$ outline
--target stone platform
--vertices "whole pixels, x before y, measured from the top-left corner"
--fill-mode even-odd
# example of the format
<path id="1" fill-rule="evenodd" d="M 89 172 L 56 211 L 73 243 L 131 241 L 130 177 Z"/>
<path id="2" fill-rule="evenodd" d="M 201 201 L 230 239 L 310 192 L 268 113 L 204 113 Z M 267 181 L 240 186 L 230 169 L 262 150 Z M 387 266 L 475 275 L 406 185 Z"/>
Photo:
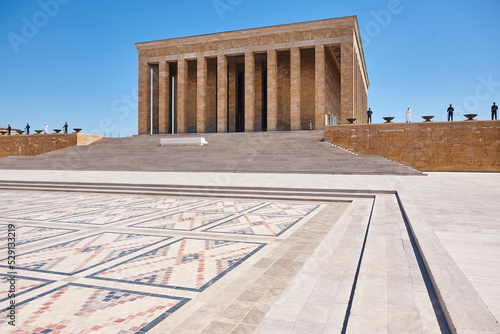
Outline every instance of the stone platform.
<path id="1" fill-rule="evenodd" d="M 496 282 L 500 274 L 500 263 L 497 255 L 500 243 L 500 223 L 496 195 L 500 182 L 499 174 L 431 173 L 427 176 L 224 173 L 172 173 L 61 171 L 40 171 L 0 170 L 0 196 L 1 224 L 15 224 L 18 233 L 17 264 L 18 279 L 17 315 L 19 330 L 31 332 L 72 332 L 77 329 L 101 332 L 178 333 L 440 333 L 500 333 L 500 290 Z M 8 303 L 5 290 L 0 297 L 1 307 Z M 0 263 L 4 277 L 7 271 L 4 257 Z M 0 329 L 12 332 L 3 319 Z"/>
<path id="2" fill-rule="evenodd" d="M 426 171 L 455 172 L 500 172 L 500 121 L 474 121 L 435 122 L 392 123 L 372 124 L 351 124 L 339 126 L 330 126 L 325 128 L 325 141 L 332 143 L 351 151 L 361 154 L 377 154 L 419 170 Z"/>

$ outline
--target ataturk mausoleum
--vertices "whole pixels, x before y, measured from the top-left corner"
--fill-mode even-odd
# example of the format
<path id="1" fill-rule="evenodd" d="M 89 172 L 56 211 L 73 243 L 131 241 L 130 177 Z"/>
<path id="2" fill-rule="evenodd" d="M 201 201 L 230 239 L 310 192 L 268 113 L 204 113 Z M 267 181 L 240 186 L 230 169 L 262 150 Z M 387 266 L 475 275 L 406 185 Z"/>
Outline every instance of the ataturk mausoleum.
<path id="1" fill-rule="evenodd" d="M 357 118 L 356 123 L 366 123 L 368 79 L 358 25 L 356 16 L 348 17 L 180 38 L 140 43 L 136 44 L 139 54 L 139 111 L 138 134 L 145 134 L 268 131 L 309 129 L 310 123 L 314 129 L 322 129 L 329 124 L 347 123 L 347 118 Z"/>

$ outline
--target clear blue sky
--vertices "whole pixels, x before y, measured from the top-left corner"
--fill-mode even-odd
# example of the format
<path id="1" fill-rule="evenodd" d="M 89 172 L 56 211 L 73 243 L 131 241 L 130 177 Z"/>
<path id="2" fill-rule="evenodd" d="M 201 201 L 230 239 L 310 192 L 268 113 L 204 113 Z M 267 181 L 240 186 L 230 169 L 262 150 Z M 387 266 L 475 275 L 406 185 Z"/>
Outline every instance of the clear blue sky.
<path id="1" fill-rule="evenodd" d="M 397 0 L 344 1 L 326 0 L 311 1 L 287 0 L 205 0 L 183 1 L 157 0 L 0 0 L 0 125 L 10 124 L 15 128 L 23 128 L 28 121 L 33 129 L 41 129 L 46 121 L 50 129 L 61 128 L 66 120 L 71 127 L 82 127 L 86 133 L 131 135 L 137 133 L 137 53 L 134 43 L 162 39 L 322 19 L 357 15 L 361 32 L 370 84 L 369 105 L 374 111 L 374 122 L 382 122 L 382 116 L 396 116 L 395 121 L 403 121 L 406 107 L 411 105 L 414 121 L 420 121 L 422 115 L 436 115 L 435 120 L 445 120 L 447 107 L 451 102 L 455 108 L 455 120 L 461 120 L 464 113 L 478 113 L 478 119 L 489 119 L 492 101 L 500 102 L 500 0 L 439 0 L 435 1 Z"/>

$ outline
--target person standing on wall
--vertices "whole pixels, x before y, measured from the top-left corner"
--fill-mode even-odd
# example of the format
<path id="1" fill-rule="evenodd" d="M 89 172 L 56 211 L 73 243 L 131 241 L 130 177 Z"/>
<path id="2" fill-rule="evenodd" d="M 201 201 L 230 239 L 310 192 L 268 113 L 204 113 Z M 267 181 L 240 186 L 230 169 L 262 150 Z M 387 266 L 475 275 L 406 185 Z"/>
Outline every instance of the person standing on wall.
<path id="1" fill-rule="evenodd" d="M 10 124 L 8 124 L 7 131 L 8 131 L 8 135 L 11 135 L 11 128 Z"/>
<path id="2" fill-rule="evenodd" d="M 493 104 L 491 108 L 491 116 L 492 120 L 497 120 L 497 113 L 498 107 L 495 103 L 494 101 Z"/>
<path id="3" fill-rule="evenodd" d="M 29 136 L 29 132 L 30 126 L 28 122 L 25 128 L 27 136 L 28 134 Z"/>
<path id="4" fill-rule="evenodd" d="M 48 126 L 46 122 L 44 126 L 44 132 L 43 130 L 44 134 L 46 134 L 48 133 Z"/>
<path id="5" fill-rule="evenodd" d="M 67 134 L 68 132 L 68 125 L 66 121 L 63 127 L 64 133 Z"/>
<path id="6" fill-rule="evenodd" d="M 411 111 L 410 107 L 409 105 L 406 111 L 406 123 L 410 123 L 411 121 L 411 117 L 412 109 Z"/>
<path id="7" fill-rule="evenodd" d="M 454 107 L 453 109 L 452 104 L 450 104 L 449 108 L 447 110 L 448 116 L 447 120 L 450 121 L 450 118 L 452 122 L 453 121 L 453 117 Z"/>
<path id="8" fill-rule="evenodd" d="M 373 112 L 370 107 L 367 112 L 367 122 L 368 124 L 372 123 L 372 116 Z"/>

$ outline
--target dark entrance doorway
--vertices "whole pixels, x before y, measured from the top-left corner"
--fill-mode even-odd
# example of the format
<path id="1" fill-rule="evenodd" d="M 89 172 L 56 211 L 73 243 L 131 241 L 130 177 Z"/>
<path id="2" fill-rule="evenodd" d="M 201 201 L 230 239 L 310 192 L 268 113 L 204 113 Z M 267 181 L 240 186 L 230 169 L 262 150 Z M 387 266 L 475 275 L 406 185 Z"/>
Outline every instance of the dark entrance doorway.
<path id="1" fill-rule="evenodd" d="M 265 68 L 266 64 L 264 61 L 262 64 L 263 71 L 262 72 L 262 131 L 267 131 L 267 71 Z"/>
<path id="2" fill-rule="evenodd" d="M 244 125 L 245 117 L 245 110 L 244 79 L 244 72 L 239 70 L 237 74 L 236 87 L 236 117 L 235 132 L 245 132 L 245 123 Z"/>

